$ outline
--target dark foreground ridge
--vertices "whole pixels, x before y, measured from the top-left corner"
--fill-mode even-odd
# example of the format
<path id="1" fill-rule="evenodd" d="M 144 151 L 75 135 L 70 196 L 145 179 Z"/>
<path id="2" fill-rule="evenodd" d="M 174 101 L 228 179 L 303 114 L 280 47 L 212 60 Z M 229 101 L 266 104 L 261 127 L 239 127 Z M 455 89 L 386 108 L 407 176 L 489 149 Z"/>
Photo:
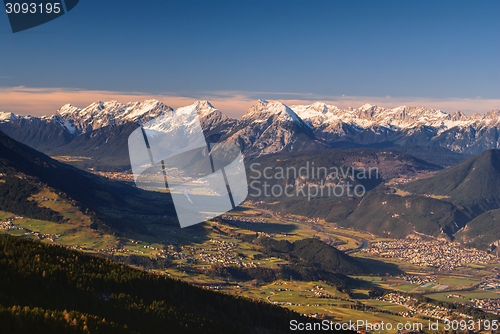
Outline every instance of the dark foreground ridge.
<path id="1" fill-rule="evenodd" d="M 0 285 L 5 288 L 0 291 L 0 322 L 5 333 L 182 333 L 288 333 L 292 319 L 302 322 L 314 322 L 288 309 L 262 302 L 203 289 L 181 281 L 135 269 L 125 265 L 61 247 L 9 236 L 1 235 L 0 243 Z"/>

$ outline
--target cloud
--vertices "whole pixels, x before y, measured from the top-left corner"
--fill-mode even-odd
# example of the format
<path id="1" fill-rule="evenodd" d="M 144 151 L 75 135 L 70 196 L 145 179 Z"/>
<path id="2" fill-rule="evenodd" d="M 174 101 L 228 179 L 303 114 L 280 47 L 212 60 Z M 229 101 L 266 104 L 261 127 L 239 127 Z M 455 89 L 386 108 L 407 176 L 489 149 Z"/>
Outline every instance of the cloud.
<path id="1" fill-rule="evenodd" d="M 0 87 L 0 111 L 6 111 L 24 115 L 52 115 L 62 106 L 69 103 L 82 108 L 98 100 L 105 101 L 115 100 L 124 103 L 156 99 L 174 108 L 191 104 L 198 100 L 208 100 L 226 115 L 237 118 L 244 114 L 258 99 L 277 100 L 289 105 L 308 104 L 319 101 L 342 108 L 352 107 L 357 108 L 366 103 L 388 108 L 398 107 L 402 105 L 413 106 L 421 106 L 441 110 L 450 113 L 460 110 L 467 114 L 471 114 L 477 112 L 481 114 L 491 110 L 500 108 L 500 99 L 464 98 L 445 98 L 441 99 L 417 97 L 396 97 L 386 96 L 382 97 L 364 96 L 329 96 L 323 95 L 274 92 L 211 91 L 192 93 L 183 93 L 153 94 L 137 92 L 124 92 L 55 88 L 34 88 L 22 87 Z"/>

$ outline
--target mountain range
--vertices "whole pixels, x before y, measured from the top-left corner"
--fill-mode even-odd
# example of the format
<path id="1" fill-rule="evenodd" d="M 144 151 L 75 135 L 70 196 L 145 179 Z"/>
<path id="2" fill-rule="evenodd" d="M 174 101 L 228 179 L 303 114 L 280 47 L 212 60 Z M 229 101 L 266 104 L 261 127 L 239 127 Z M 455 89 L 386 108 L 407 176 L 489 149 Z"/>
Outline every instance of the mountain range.
<path id="1" fill-rule="evenodd" d="M 478 154 L 485 150 L 500 147 L 500 110 L 494 110 L 483 115 L 475 114 L 468 117 L 459 111 L 451 114 L 429 108 L 404 106 L 388 109 L 367 104 L 355 109 L 351 108 L 343 109 L 320 102 L 309 105 L 299 105 L 287 106 L 280 102 L 260 100 L 239 119 L 233 119 L 223 114 L 206 100 L 179 109 L 197 109 L 205 135 L 210 142 L 221 141 L 238 144 L 247 158 L 253 158 L 271 153 L 344 147 L 387 147 L 417 145 L 442 147 L 457 153 Z M 94 167 L 104 170 L 129 169 L 127 142 L 128 135 L 139 125 L 148 124 L 159 116 L 175 111 L 170 107 L 156 100 L 123 104 L 115 101 L 105 102 L 98 101 L 82 109 L 68 104 L 61 107 L 54 115 L 41 117 L 23 116 L 0 112 L 0 130 L 21 142 L 51 155 L 68 155 L 94 157 Z M 177 128 L 169 123 L 168 129 Z"/>
<path id="2" fill-rule="evenodd" d="M 0 130 L 17 140 L 51 155 L 85 156 L 93 159 L 82 159 L 80 167 L 96 167 L 106 170 L 126 170 L 130 168 L 127 143 L 129 134 L 139 126 L 164 131 L 189 131 L 190 124 L 162 122 L 162 115 L 173 112 L 184 113 L 197 112 L 208 142 L 238 144 L 247 161 L 276 169 L 291 166 L 299 167 L 313 161 L 318 166 L 338 167 L 355 166 L 377 167 L 381 178 L 342 178 L 335 180 L 335 184 L 342 184 L 350 180 L 354 186 L 361 185 L 368 191 L 362 198 L 339 197 L 334 199 L 321 196 L 304 203 L 303 198 L 282 198 L 277 203 L 271 198 L 254 198 L 273 209 L 316 217 L 381 235 L 401 237 L 415 232 L 448 239 L 456 238 L 479 248 L 492 248 L 500 239 L 500 232 L 491 227 L 488 235 L 481 232 L 484 228 L 494 226 L 500 207 L 500 197 L 497 193 L 500 177 L 499 133 L 500 111 L 493 111 L 482 115 L 465 116 L 461 111 L 450 115 L 441 111 L 417 107 L 402 107 L 387 109 L 369 105 L 356 109 L 341 109 L 318 102 L 308 106 L 287 106 L 280 102 L 260 100 L 238 120 L 227 117 L 208 102 L 202 101 L 174 110 L 158 101 L 150 100 L 140 103 L 97 102 L 81 110 L 67 104 L 50 117 L 19 116 L 7 113 L 0 114 Z M 88 179 L 95 184 L 92 189 L 102 187 L 102 181 L 58 165 L 56 161 L 28 148 L 21 149 L 7 137 L 0 137 L 0 143 L 7 148 L 2 151 L 12 155 L 3 158 L 18 162 L 16 169 L 37 176 L 44 182 L 62 190 L 98 213 L 102 204 L 123 211 L 127 205 L 119 196 L 105 203 L 86 192 L 85 186 L 77 191 L 73 189 L 71 180 Z M 322 180 L 284 179 L 271 181 L 271 186 L 285 187 L 291 183 L 297 186 L 314 185 Z M 394 185 L 387 184 L 386 180 L 403 177 L 414 179 L 425 173 L 436 174 L 421 180 Z M 20 157 L 10 153 L 13 147 L 24 154 Z M 66 181 L 62 182 L 55 176 L 60 170 Z M 105 189 L 117 189 L 117 185 Z"/>

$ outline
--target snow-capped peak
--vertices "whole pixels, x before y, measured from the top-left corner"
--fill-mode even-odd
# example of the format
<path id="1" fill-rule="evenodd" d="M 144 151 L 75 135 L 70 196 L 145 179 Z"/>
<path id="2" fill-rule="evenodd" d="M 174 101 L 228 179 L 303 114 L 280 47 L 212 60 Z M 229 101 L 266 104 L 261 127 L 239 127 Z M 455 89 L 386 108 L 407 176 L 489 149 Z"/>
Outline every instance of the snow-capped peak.
<path id="1" fill-rule="evenodd" d="M 78 134 L 78 129 L 74 126 L 72 121 L 62 118 L 61 116 L 56 114 L 49 118 L 58 124 L 62 127 L 66 129 L 71 135 L 75 135 Z"/>
<path id="2" fill-rule="evenodd" d="M 275 117 L 278 119 L 285 121 L 292 121 L 300 125 L 307 125 L 293 110 L 281 102 L 277 101 L 269 101 L 259 100 L 257 104 L 250 108 L 246 114 L 240 119 L 243 121 L 261 121 L 269 119 L 271 117 Z"/>
<path id="3" fill-rule="evenodd" d="M 203 100 L 205 101 L 198 101 L 198 107 L 197 105 L 198 111 L 198 113 L 200 117 L 204 117 L 209 115 L 210 114 L 218 111 L 209 101 Z"/>
<path id="4" fill-rule="evenodd" d="M 450 121 L 454 121 L 462 117 L 458 115 L 453 117 L 443 111 L 419 107 L 400 106 L 392 109 L 388 109 L 372 105 L 368 103 L 363 105 L 357 109 L 348 108 L 342 110 L 334 106 L 322 105 L 317 102 L 308 106 L 293 106 L 291 107 L 301 118 L 317 127 L 324 127 L 330 124 L 336 124 L 340 122 L 351 125 L 359 129 L 363 129 L 380 126 L 391 129 L 400 128 L 410 128 L 419 127 L 424 125 L 434 127 L 441 131 L 450 127 L 458 125 L 458 123 L 450 123 Z"/>
<path id="5" fill-rule="evenodd" d="M 369 110 L 373 108 L 376 108 L 376 106 L 374 106 L 368 103 L 367 103 L 363 105 L 358 109 L 363 110 Z"/>
<path id="6" fill-rule="evenodd" d="M 122 124 L 128 122 L 135 122 L 139 123 L 146 122 L 151 119 L 159 116 L 165 113 L 173 111 L 173 109 L 156 100 L 147 100 L 143 102 L 132 102 L 125 104 L 114 101 L 102 102 L 104 101 L 97 101 L 82 109 L 75 107 L 70 104 L 66 104 L 57 111 L 57 115 L 70 122 L 71 126 L 75 127 L 74 133 L 82 133 L 90 130 L 94 130 L 106 126 L 112 126 Z"/>
<path id="7" fill-rule="evenodd" d="M 302 119 L 319 118 L 325 120 L 331 117 L 335 112 L 339 110 L 336 106 L 331 106 L 326 104 L 322 102 L 315 102 L 310 105 L 292 105 L 290 108 L 299 115 Z"/>
<path id="8" fill-rule="evenodd" d="M 0 122 L 8 122 L 10 121 L 18 118 L 18 116 L 12 113 L 6 112 L 0 112 Z"/>
<path id="9" fill-rule="evenodd" d="M 75 107 L 70 104 L 67 104 L 63 106 L 58 110 L 57 109 L 56 115 L 64 116 L 65 115 L 69 115 L 79 111 L 79 108 Z"/>
<path id="10" fill-rule="evenodd" d="M 200 101 L 199 101 L 187 106 L 181 107 L 175 110 L 175 113 L 180 114 L 185 114 L 187 115 L 192 114 L 193 109 L 197 109 L 200 105 Z"/>

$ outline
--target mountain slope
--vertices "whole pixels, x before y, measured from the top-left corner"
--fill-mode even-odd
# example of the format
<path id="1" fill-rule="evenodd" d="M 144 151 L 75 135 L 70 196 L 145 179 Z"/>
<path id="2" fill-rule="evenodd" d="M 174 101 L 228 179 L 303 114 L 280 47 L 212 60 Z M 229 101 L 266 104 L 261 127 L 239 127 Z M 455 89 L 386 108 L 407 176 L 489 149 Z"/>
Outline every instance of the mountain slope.
<path id="1" fill-rule="evenodd" d="M 435 146 L 406 145 L 402 146 L 390 147 L 390 151 L 402 153 L 409 155 L 427 162 L 433 164 L 444 167 L 448 167 L 459 163 L 471 157 L 471 155 L 454 152 L 446 148 Z"/>
<path id="2" fill-rule="evenodd" d="M 469 216 L 451 203 L 437 199 L 417 195 L 403 196 L 397 194 L 391 189 L 382 185 L 367 193 L 355 209 L 341 225 L 371 232 L 378 235 L 400 238 L 416 232 L 437 237 L 450 238 L 470 220 Z"/>
<path id="3" fill-rule="evenodd" d="M 269 102 L 260 100 L 257 104 L 248 110 L 246 114 L 242 116 L 231 129 L 227 135 L 222 138 L 225 142 L 238 145 L 246 157 L 256 157 L 270 153 L 324 148 L 330 147 L 327 144 L 315 138 L 312 127 L 302 120 L 295 112 L 285 105 L 276 101 Z"/>
<path id="4" fill-rule="evenodd" d="M 319 240 L 314 238 L 310 238 L 308 239 L 298 240 L 293 243 L 293 249 L 291 253 L 306 262 L 319 265 L 322 269 L 334 272 L 338 272 L 348 274 L 366 274 L 370 271 L 366 268 L 355 259 L 331 246 L 330 246 Z"/>
<path id="5" fill-rule="evenodd" d="M 68 143 L 64 145 L 43 150 L 52 156 L 77 156 L 90 157 L 93 159 L 77 159 L 72 165 L 82 169 L 93 168 L 97 166 L 100 171 L 122 171 L 130 169 L 130 162 L 128 148 L 128 136 L 138 127 L 137 123 L 131 122 L 113 126 L 106 126 L 92 131 L 86 132 L 74 138 Z"/>
<path id="6" fill-rule="evenodd" d="M 44 117 L 40 118 L 34 117 L 22 117 L 0 121 L 0 131 L 19 141 L 36 149 L 43 150 L 47 150 L 67 144 L 74 138 L 74 134 L 63 125 L 67 123 L 57 115 L 49 118 Z"/>
<path id="7" fill-rule="evenodd" d="M 382 185 L 371 191 L 363 198 L 357 207 L 342 224 L 348 226 L 370 231 L 379 235 L 388 235 L 398 237 L 403 237 L 414 232 L 422 233 L 437 237 L 452 238 L 456 237 L 464 242 L 477 245 L 484 249 L 488 245 L 497 241 L 500 235 L 493 226 L 496 215 L 496 209 L 500 209 L 500 195 L 498 191 L 500 184 L 500 150 L 489 150 L 426 178 L 406 184 L 396 185 L 397 189 Z M 484 231 L 491 230 L 491 234 Z"/>
<path id="8" fill-rule="evenodd" d="M 135 269 L 128 266 L 60 247 L 9 236 L 0 236 L 0 285 L 10 287 L 0 292 L 0 317 L 3 329 L 10 333 L 28 332 L 99 333 L 152 333 L 156 332 L 189 333 L 288 333 L 290 319 L 304 320 L 300 315 L 292 311 L 264 302 L 237 297 L 200 288 L 181 281 Z"/>
<path id="9" fill-rule="evenodd" d="M 395 186 L 400 190 L 382 185 L 366 194 L 358 206 L 342 224 L 348 226 L 370 231 L 380 235 L 388 235 L 400 237 L 416 232 L 438 237 L 453 238 L 456 233 L 458 238 L 468 242 L 482 243 L 482 249 L 485 243 L 497 241 L 494 236 L 493 240 L 480 229 L 487 227 L 491 228 L 494 212 L 480 215 L 491 210 L 500 209 L 500 150 L 488 150 L 451 167 L 438 172 L 430 177 L 408 183 Z M 493 228 L 492 233 L 496 233 Z"/>
<path id="10" fill-rule="evenodd" d="M 500 248 L 500 209 L 496 209 L 485 212 L 467 223 L 467 225 L 456 234 L 456 238 L 467 246 L 471 246 L 478 249 L 487 250 L 492 250 L 497 254 L 499 254 Z"/>
<path id="11" fill-rule="evenodd" d="M 128 217 L 133 213 L 143 213 L 175 216 L 174 210 L 170 196 L 159 193 L 151 194 L 123 183 L 110 181 L 59 162 L 23 144 L 19 143 L 6 135 L 0 132 L 0 171 L 4 180 L 11 178 L 16 178 L 24 184 L 34 186 L 40 182 L 75 201 L 85 210 L 89 210 L 101 218 L 106 223 L 116 228 L 122 227 L 133 222 L 132 217 Z M 114 216 L 121 215 L 121 219 L 114 218 L 104 213 L 109 210 L 113 210 Z M 164 205 L 158 205 L 159 200 Z M 136 223 L 137 228 L 141 227 Z"/>
<path id="12" fill-rule="evenodd" d="M 414 177 L 422 174 L 441 170 L 441 167 L 431 164 L 408 155 L 375 148 L 358 148 L 354 149 L 330 149 L 270 154 L 246 161 L 249 190 L 248 200 L 255 201 L 275 211 L 284 211 L 310 217 L 319 217 L 336 222 L 344 220 L 358 205 L 361 198 L 357 196 L 348 196 L 347 186 L 352 194 L 355 188 L 359 194 L 362 189 L 369 191 L 385 180 L 404 177 Z M 286 187 L 288 191 L 288 195 L 283 191 Z M 318 189 L 324 187 L 323 193 Z M 333 192 L 334 187 L 340 191 Z"/>
<path id="13" fill-rule="evenodd" d="M 0 183 L 0 210 L 3 211 L 15 213 L 22 216 L 42 220 L 59 222 L 64 218 L 56 212 L 49 208 L 39 206 L 35 201 L 30 200 L 30 197 L 40 191 L 39 185 L 34 182 L 32 182 L 12 176 L 6 176 L 1 172 Z"/>
<path id="14" fill-rule="evenodd" d="M 458 207 L 463 208 L 473 215 L 478 215 L 486 211 L 500 208 L 500 172 L 500 150 L 488 150 L 465 161 L 440 172 L 432 177 L 411 183 L 402 187 L 404 190 L 419 194 L 446 196 L 445 200 L 454 204 Z"/>
<path id="15" fill-rule="evenodd" d="M 0 120 L 0 129 L 13 138 L 53 156 L 68 156 L 89 157 L 93 159 L 78 159 L 70 164 L 83 169 L 92 168 L 104 171 L 121 171 L 130 169 L 130 163 L 128 151 L 128 136 L 141 124 L 155 123 L 155 126 L 162 126 L 154 120 L 161 120 L 163 116 L 168 115 L 173 109 L 156 100 L 148 100 L 142 103 L 136 102 L 124 105 L 115 101 L 105 102 L 98 101 L 82 109 L 77 108 L 68 104 L 59 109 L 56 114 L 50 118 L 21 117 L 5 115 Z M 196 108 L 207 142 L 218 142 L 234 124 L 235 120 L 231 119 L 223 114 L 206 101 L 200 101 L 184 108 Z"/>

